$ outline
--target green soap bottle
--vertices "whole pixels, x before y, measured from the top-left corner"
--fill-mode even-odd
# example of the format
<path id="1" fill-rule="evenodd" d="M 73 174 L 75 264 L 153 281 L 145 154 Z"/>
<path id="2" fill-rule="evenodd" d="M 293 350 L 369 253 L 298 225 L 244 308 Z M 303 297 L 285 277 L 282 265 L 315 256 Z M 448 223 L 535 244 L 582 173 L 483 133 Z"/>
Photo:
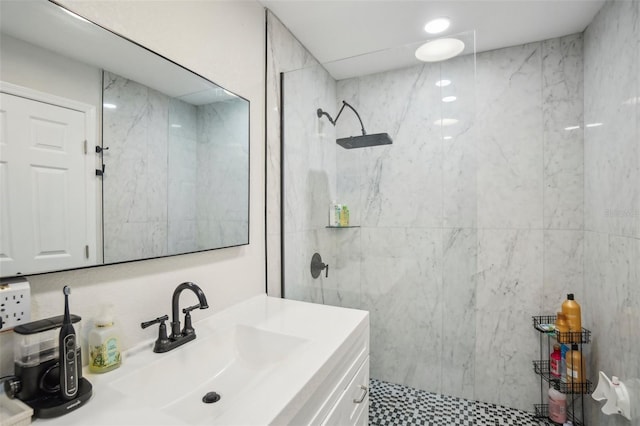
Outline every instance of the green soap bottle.
<path id="1" fill-rule="evenodd" d="M 88 341 L 89 345 L 89 370 L 93 373 L 104 373 L 116 369 L 121 365 L 122 359 L 120 348 L 119 335 L 118 330 L 114 323 L 112 315 L 105 310 L 99 317 L 95 319 L 95 326 L 90 332 Z"/>

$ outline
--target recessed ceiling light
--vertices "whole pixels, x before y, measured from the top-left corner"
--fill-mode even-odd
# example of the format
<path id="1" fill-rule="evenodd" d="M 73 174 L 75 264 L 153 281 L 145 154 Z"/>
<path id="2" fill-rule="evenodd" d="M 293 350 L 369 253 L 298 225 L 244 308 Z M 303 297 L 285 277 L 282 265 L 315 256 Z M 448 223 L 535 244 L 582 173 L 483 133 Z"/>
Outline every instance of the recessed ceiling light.
<path id="1" fill-rule="evenodd" d="M 450 140 L 454 137 L 450 136 L 444 136 L 443 139 L 446 140 Z"/>
<path id="2" fill-rule="evenodd" d="M 461 40 L 453 38 L 442 38 L 425 43 L 418 48 L 415 53 L 416 58 L 424 62 L 433 62 L 446 60 L 456 56 L 464 50 L 465 45 Z"/>
<path id="3" fill-rule="evenodd" d="M 586 124 L 585 128 L 586 127 L 589 128 L 602 126 L 603 124 L 604 123 L 597 122 L 595 123 Z"/>
<path id="4" fill-rule="evenodd" d="M 447 96 L 442 98 L 442 101 L 448 103 L 448 102 L 452 102 L 458 99 L 457 98 L 456 96 Z"/>
<path id="5" fill-rule="evenodd" d="M 115 109 L 118 107 L 114 104 L 110 103 L 103 103 L 103 107 L 107 109 Z"/>
<path id="6" fill-rule="evenodd" d="M 444 118 L 436 120 L 435 119 L 434 124 L 437 126 L 448 126 L 456 124 L 459 120 L 451 118 Z"/>
<path id="7" fill-rule="evenodd" d="M 451 81 L 446 79 L 443 79 L 438 81 L 434 84 L 438 87 L 445 87 L 450 85 L 451 83 Z"/>
<path id="8" fill-rule="evenodd" d="M 578 125 L 574 126 L 569 126 L 564 128 L 564 130 L 568 131 L 580 129 L 580 126 Z"/>
<path id="9" fill-rule="evenodd" d="M 171 124 L 171 127 L 174 128 L 180 128 L 183 127 L 179 124 Z"/>
<path id="10" fill-rule="evenodd" d="M 437 34 L 443 32 L 449 28 L 450 24 L 450 20 L 447 18 L 438 18 L 430 21 L 425 25 L 424 29 L 427 33 L 432 34 Z"/>

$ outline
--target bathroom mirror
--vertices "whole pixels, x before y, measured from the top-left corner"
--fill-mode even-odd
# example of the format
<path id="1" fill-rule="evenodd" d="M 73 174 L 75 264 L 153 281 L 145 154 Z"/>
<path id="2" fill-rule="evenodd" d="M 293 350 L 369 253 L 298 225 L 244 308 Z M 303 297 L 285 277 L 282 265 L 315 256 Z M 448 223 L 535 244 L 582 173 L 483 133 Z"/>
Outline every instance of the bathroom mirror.
<path id="1" fill-rule="evenodd" d="M 249 101 L 138 44 L 105 29 L 49 1 L 3 0 L 0 4 L 0 74 L 2 94 L 0 129 L 0 200 L 1 204 L 0 275 L 6 277 L 153 258 L 248 244 L 249 188 Z"/>

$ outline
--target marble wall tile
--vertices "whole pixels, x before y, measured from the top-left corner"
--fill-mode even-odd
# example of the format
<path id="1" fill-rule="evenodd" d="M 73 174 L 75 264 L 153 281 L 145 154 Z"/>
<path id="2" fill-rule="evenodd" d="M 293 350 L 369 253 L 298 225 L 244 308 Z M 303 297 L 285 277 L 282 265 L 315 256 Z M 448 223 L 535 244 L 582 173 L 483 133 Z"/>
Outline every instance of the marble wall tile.
<path id="1" fill-rule="evenodd" d="M 104 262 L 114 262 L 136 258 L 160 256 L 167 253 L 167 211 L 166 207 L 167 191 L 167 171 L 168 141 L 166 132 L 148 130 L 160 128 L 166 129 L 169 104 L 166 96 L 145 86 L 112 73 L 104 72 L 104 103 L 114 103 L 118 108 L 106 110 L 103 116 L 103 145 L 110 148 L 104 154 L 104 162 L 109 171 L 103 178 L 103 196 L 106 201 L 103 207 L 104 235 Z"/>
<path id="2" fill-rule="evenodd" d="M 610 376 L 615 374 L 627 383 L 640 379 L 640 342 L 638 335 L 640 291 L 637 284 L 640 280 L 640 240 L 638 239 L 588 231 L 585 234 L 585 283 L 588 297 L 583 306 L 585 326 L 592 330 L 592 343 L 589 348 L 587 362 L 588 374 L 594 378 L 600 369 Z M 600 404 L 589 401 L 592 420 L 603 424 L 620 425 L 629 424 L 620 419 L 608 420 L 599 410 Z"/>
<path id="3" fill-rule="evenodd" d="M 317 62 L 312 56 L 271 12 L 267 11 L 267 41 L 266 112 L 266 155 L 267 159 L 266 170 L 266 201 L 267 221 L 266 225 L 267 241 L 267 286 L 270 294 L 276 296 L 280 294 L 281 273 L 280 268 L 280 208 L 281 204 L 280 183 L 280 172 L 281 168 L 280 147 L 280 73 L 299 69 Z"/>
<path id="4" fill-rule="evenodd" d="M 148 97 L 148 89 L 144 86 L 111 73 L 105 72 L 104 83 L 104 102 L 115 104 L 118 108 L 106 110 L 103 119 L 103 145 L 110 148 L 105 153 L 103 159 L 110 172 L 103 180 L 104 197 L 111 202 L 105 204 L 104 215 L 105 222 L 140 222 L 145 220 L 147 212 L 144 190 L 147 183 L 141 170 L 146 170 L 148 166 L 148 142 L 146 138 L 147 123 L 149 110 Z"/>
<path id="5" fill-rule="evenodd" d="M 346 149 L 339 147 L 336 153 L 336 163 L 337 177 L 336 182 L 337 202 L 347 204 L 350 211 L 350 220 L 352 224 L 359 225 L 363 225 L 363 208 L 362 204 L 365 199 L 362 195 L 367 178 L 363 172 L 363 161 L 369 161 L 366 151 L 371 150 L 367 148 L 357 149 Z M 337 102 L 333 108 L 337 112 L 343 99 L 352 104 L 359 104 L 360 80 L 355 78 L 338 81 L 336 85 Z M 348 115 L 350 111 L 344 111 L 345 117 L 351 119 Z"/>
<path id="6" fill-rule="evenodd" d="M 441 393 L 469 399 L 475 398 L 476 332 L 477 238 L 477 229 L 471 228 L 443 229 L 443 240 L 442 303 L 443 307 L 442 350 L 440 357 L 442 364 L 442 377 L 440 389 Z"/>
<path id="7" fill-rule="evenodd" d="M 195 162 L 197 171 L 196 177 L 197 189 L 196 198 L 191 208 L 195 213 L 197 220 L 207 222 L 207 226 L 201 226 L 197 237 L 198 245 L 203 248 L 212 247 L 209 242 L 216 242 L 216 246 L 228 246 L 248 243 L 248 233 L 239 232 L 247 228 L 248 216 L 248 198 L 240 194 L 248 194 L 249 186 L 249 155 L 247 143 L 249 137 L 246 119 L 248 112 L 248 105 L 242 100 L 227 100 L 197 107 L 197 138 Z M 225 201 L 212 203 L 212 199 Z M 244 167 L 237 166 L 244 163 Z"/>
<path id="8" fill-rule="evenodd" d="M 442 145 L 440 129 L 434 122 L 442 117 L 438 108 L 430 109 L 424 105 L 439 105 L 439 92 L 433 83 L 438 80 L 439 72 L 437 67 L 425 65 L 357 78 L 357 94 L 349 93 L 353 98 L 347 99 L 347 94 L 339 93 L 338 99 L 344 99 L 357 109 L 368 133 L 387 132 L 395 142 L 391 145 L 363 148 L 359 158 L 360 184 L 359 216 L 362 226 L 395 226 L 442 227 Z M 335 129 L 338 137 L 360 134 L 360 127 L 355 115 L 346 110 Z M 348 193 L 345 198 L 352 198 Z M 341 149 L 339 156 L 344 155 Z"/>
<path id="9" fill-rule="evenodd" d="M 338 274 L 334 272 L 338 255 L 336 244 L 336 230 L 327 229 L 329 204 L 336 199 L 336 156 L 335 129 L 330 123 L 317 117 L 316 110 L 335 103 L 335 82 L 321 66 L 312 66 L 286 73 L 284 77 L 284 93 L 283 112 L 286 125 L 283 136 L 285 141 L 283 156 L 285 178 L 283 196 L 285 222 L 283 236 L 285 267 L 283 273 L 286 297 L 319 303 L 340 304 L 344 291 L 338 280 Z M 323 262 L 334 266 L 328 277 L 322 275 L 314 280 L 309 271 L 312 255 L 317 252 L 322 256 Z"/>
<path id="10" fill-rule="evenodd" d="M 531 362 L 539 357 L 538 336 L 531 326 L 531 316 L 542 310 L 543 237 L 542 230 L 478 230 L 478 269 L 476 299 L 476 336 L 475 399 L 531 411 L 531 404 L 539 398 L 539 379 L 531 372 Z"/>
<path id="11" fill-rule="evenodd" d="M 478 165 L 477 173 L 478 227 L 483 228 L 542 228 L 543 171 L 541 166 L 543 158 L 541 80 L 541 47 L 538 42 L 484 53 L 477 56 L 477 106 L 476 126 Z"/>
<path id="12" fill-rule="evenodd" d="M 438 390 L 441 379 L 441 357 L 443 309 L 442 298 L 442 231 L 437 229 L 401 228 L 362 228 L 362 308 L 370 310 L 371 330 L 371 376 L 388 381 L 428 390 Z"/>
<path id="13" fill-rule="evenodd" d="M 192 246 L 197 237 L 196 228 L 196 212 L 195 208 L 197 196 L 197 169 L 196 165 L 197 153 L 197 109 L 193 106 L 176 99 L 170 99 L 169 116 L 165 122 L 169 133 L 167 170 L 168 178 L 168 194 L 166 200 L 168 207 L 168 247 L 169 253 L 176 254 L 188 251 L 190 241 Z M 171 124 L 178 124 L 182 127 L 171 127 Z"/>
<path id="14" fill-rule="evenodd" d="M 582 304 L 586 299 L 583 270 L 584 256 L 584 232 L 576 230 L 545 230 L 543 235 L 544 239 L 544 266 L 542 310 L 540 314 L 552 315 L 559 311 L 568 293 L 573 293 L 577 301 Z"/>
<path id="15" fill-rule="evenodd" d="M 542 108 L 544 131 L 544 229 L 583 229 L 584 152 L 583 143 L 583 69 L 582 34 L 542 41 Z"/>
<path id="16" fill-rule="evenodd" d="M 328 303 L 336 306 L 340 306 L 352 308 L 361 308 L 361 304 L 362 282 L 361 278 L 362 250 L 361 252 L 362 242 L 361 237 L 362 229 L 356 228 L 348 229 L 334 229 L 330 231 L 334 233 L 336 252 L 335 264 L 331 265 L 331 270 L 330 274 L 334 274 L 336 278 L 336 291 L 332 293 L 333 299 L 329 299 Z"/>
<path id="17" fill-rule="evenodd" d="M 150 89 L 148 93 L 149 101 L 149 125 L 147 131 L 147 168 L 145 172 L 147 179 L 147 187 L 145 192 L 147 213 L 147 220 L 151 222 L 161 222 L 167 220 L 167 188 L 168 174 L 165 166 L 168 161 L 168 141 L 169 137 L 166 125 L 159 126 L 155 124 L 168 122 L 169 106 L 169 98 L 160 92 Z"/>
<path id="18" fill-rule="evenodd" d="M 599 127 L 585 127 L 585 288 L 587 299 L 583 311 L 593 336 L 588 361 L 589 373 L 594 377 L 600 369 L 609 375 L 616 375 L 627 383 L 635 383 L 640 390 L 640 354 L 638 327 L 640 320 L 640 269 L 640 138 L 638 93 L 640 93 L 640 69 L 638 61 L 640 46 L 640 1 L 607 1 L 586 31 L 584 37 L 585 87 L 584 92 L 585 124 L 602 123 Z M 599 404 L 589 401 L 590 421 L 607 426 L 620 426 L 630 424 L 619 416 L 603 416 Z"/>
<path id="19" fill-rule="evenodd" d="M 441 126 L 441 134 L 443 149 L 442 169 L 443 173 L 443 226 L 456 228 L 461 227 L 469 228 L 477 226 L 477 161 L 475 123 L 476 106 L 475 87 L 475 57 L 471 55 L 465 55 L 440 64 L 440 74 L 451 80 L 451 85 L 439 88 L 439 97 L 456 96 L 455 102 L 440 102 L 441 113 L 443 118 L 453 118 L 459 120 L 457 124 L 450 126 Z"/>
<path id="20" fill-rule="evenodd" d="M 332 104 L 335 97 L 335 83 L 322 67 L 312 67 L 286 73 L 284 83 L 284 117 L 286 125 L 284 133 L 285 146 L 284 155 L 284 171 L 285 175 L 284 198 L 286 225 L 285 233 L 296 231 L 323 228 L 328 224 L 328 210 L 330 202 L 336 199 L 336 149 L 334 128 L 326 120 L 317 118 L 316 110 L 324 105 Z"/>
<path id="21" fill-rule="evenodd" d="M 637 103 L 632 100 L 638 93 L 637 43 L 638 25 L 637 7 L 634 1 L 613 1 L 606 4 L 585 32 L 585 126 L 602 123 L 596 127 L 585 127 L 585 200 L 587 207 L 585 213 L 587 229 L 640 238 L 637 218 L 640 211 L 640 175 L 640 147 L 636 125 L 637 115 Z"/>
<path id="22" fill-rule="evenodd" d="M 285 298 L 317 303 L 327 303 L 339 300 L 338 295 L 337 274 L 332 273 L 331 265 L 336 265 L 336 254 L 335 239 L 330 230 L 320 229 L 316 230 L 307 230 L 292 232 L 285 235 L 284 244 L 286 264 L 284 279 L 285 285 Z M 330 265 L 330 272 L 328 278 L 323 274 L 314 279 L 310 272 L 310 263 L 314 253 L 320 253 L 323 262 Z"/>

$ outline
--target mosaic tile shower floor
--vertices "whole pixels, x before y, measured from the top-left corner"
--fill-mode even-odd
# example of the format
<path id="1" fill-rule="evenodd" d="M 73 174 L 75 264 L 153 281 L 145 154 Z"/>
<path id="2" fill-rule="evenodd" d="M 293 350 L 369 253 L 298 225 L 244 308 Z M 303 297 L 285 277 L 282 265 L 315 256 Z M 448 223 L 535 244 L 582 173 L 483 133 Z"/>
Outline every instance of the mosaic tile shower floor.
<path id="1" fill-rule="evenodd" d="M 370 384 L 370 396 L 369 425 L 382 426 L 411 425 L 440 426 L 544 426 L 553 424 L 535 419 L 531 413 L 487 403 L 473 401 L 447 396 L 371 379 Z"/>

